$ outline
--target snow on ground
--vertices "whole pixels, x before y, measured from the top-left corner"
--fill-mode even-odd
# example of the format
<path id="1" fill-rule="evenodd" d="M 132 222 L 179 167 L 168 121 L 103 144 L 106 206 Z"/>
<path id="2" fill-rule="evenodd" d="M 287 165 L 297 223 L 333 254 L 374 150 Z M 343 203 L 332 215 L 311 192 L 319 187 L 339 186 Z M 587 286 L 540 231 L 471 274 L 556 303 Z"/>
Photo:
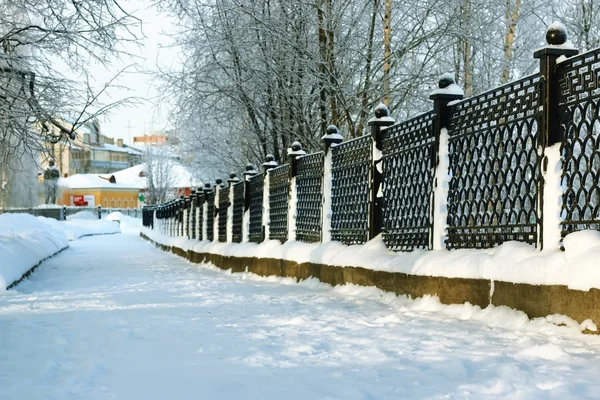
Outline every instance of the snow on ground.
<path id="1" fill-rule="evenodd" d="M 119 225 L 109 220 L 84 220 L 58 221 L 54 219 L 42 217 L 35 217 L 28 214 L 17 214 L 5 213 L 0 215 L 0 295 L 6 287 L 21 278 L 23 274 L 36 265 L 42 260 L 69 246 L 69 242 L 77 239 L 83 236 L 114 233 L 120 232 Z"/>
<path id="2" fill-rule="evenodd" d="M 194 265 L 172 254 L 161 251 L 136 236 L 133 226 L 127 234 L 89 237 L 72 242 L 70 248 L 42 264 L 31 277 L 0 298 L 0 398 L 43 399 L 327 399 L 506 398 L 541 399 L 558 398 L 596 398 L 600 390 L 600 337 L 580 334 L 577 326 L 558 327 L 548 321 L 569 322 L 562 316 L 530 321 L 523 313 L 501 307 L 446 306 L 429 297 L 413 301 L 371 288 L 348 285 L 332 288 L 313 279 L 298 284 L 292 279 L 258 277 L 252 274 L 233 274 L 205 265 Z"/>
<path id="3" fill-rule="evenodd" d="M 311 262 L 339 266 L 349 266 L 420 275 L 481 279 L 538 285 L 565 285 L 572 289 L 587 291 L 591 288 L 600 288 L 600 270 L 597 266 L 597 261 L 600 257 L 600 232 L 591 230 L 572 233 L 564 238 L 564 252 L 557 248 L 540 251 L 525 243 L 513 241 L 488 249 L 435 250 L 431 251 L 417 250 L 412 252 L 398 253 L 387 250 L 380 235 L 363 245 L 346 246 L 338 242 L 314 243 L 306 243 L 290 241 L 283 244 L 275 240 L 269 240 L 259 244 L 251 243 L 225 243 L 191 240 L 180 237 L 166 237 L 155 231 L 143 227 L 142 232 L 158 243 L 203 253 L 219 254 L 229 256 L 252 256 L 284 259 L 300 262 Z"/>

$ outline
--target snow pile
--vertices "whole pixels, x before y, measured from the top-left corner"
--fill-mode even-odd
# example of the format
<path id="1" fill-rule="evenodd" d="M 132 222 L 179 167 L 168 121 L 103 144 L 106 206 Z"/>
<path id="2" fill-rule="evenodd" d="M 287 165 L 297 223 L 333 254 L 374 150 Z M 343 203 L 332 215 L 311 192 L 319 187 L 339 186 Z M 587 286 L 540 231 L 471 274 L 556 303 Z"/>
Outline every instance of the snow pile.
<path id="1" fill-rule="evenodd" d="M 380 235 L 363 245 L 344 245 L 338 242 L 315 243 L 311 244 L 293 241 L 282 244 L 278 241 L 269 240 L 259 244 L 251 243 L 236 244 L 191 240 L 179 237 L 166 237 L 155 231 L 143 228 L 144 234 L 159 243 L 201 253 L 219 254 L 226 256 L 272 258 L 284 259 L 300 263 L 309 262 L 338 266 L 361 267 L 376 270 L 407 273 L 415 275 L 481 279 L 538 285 L 565 285 L 572 289 L 587 291 L 591 288 L 600 288 L 600 268 L 596 262 L 600 257 L 600 232 L 592 231 L 573 232 L 564 239 L 565 252 L 558 249 L 546 249 L 542 252 L 525 243 L 511 241 L 490 249 L 462 249 L 450 251 L 444 249 L 431 251 L 419 250 L 403 253 L 395 253 L 387 250 Z"/>
<path id="2" fill-rule="evenodd" d="M 119 226 L 122 233 L 129 233 L 138 234 L 142 226 L 142 218 L 135 218 L 125 215 L 120 212 L 116 211 L 117 212 L 112 212 L 105 217 L 105 221 L 110 221 L 114 224 L 115 222 Z"/>
<path id="3" fill-rule="evenodd" d="M 296 284 L 296 279 L 261 277 L 248 273 L 230 273 L 190 262 L 152 246 L 133 235 L 108 235 L 72 242 L 72 249 L 44 263 L 41 269 L 8 296 L 0 296 L 0 335 L 3 351 L 0 360 L 0 399 L 220 399 L 269 400 L 342 399 L 596 399 L 600 366 L 600 335 L 581 335 L 574 322 L 562 317 L 561 322 L 544 318 L 528 319 L 524 313 L 503 307 L 480 308 L 469 304 L 443 305 L 433 296 L 414 300 L 370 287 L 346 285 L 333 288 L 312 278 Z"/>
<path id="4" fill-rule="evenodd" d="M 8 285 L 21 278 L 22 275 L 42 260 L 69 246 L 68 241 L 62 232 L 51 227 L 41 221 L 41 219 L 27 214 L 7 214 L 0 214 L 0 292 L 4 291 Z"/>
<path id="5" fill-rule="evenodd" d="M 40 221 L 54 229 L 62 232 L 69 241 L 75 240 L 85 236 L 108 234 L 114 234 L 120 232 L 119 224 L 109 220 L 77 220 L 59 221 L 51 218 L 37 217 Z"/>
<path id="6" fill-rule="evenodd" d="M 0 293 L 4 291 L 6 287 L 22 277 L 22 275 L 48 257 L 69 246 L 69 242 L 84 236 L 120 233 L 119 224 L 109 220 L 83 220 L 61 221 L 44 217 L 37 217 L 27 214 L 16 214 L 6 213 L 0 215 Z"/>

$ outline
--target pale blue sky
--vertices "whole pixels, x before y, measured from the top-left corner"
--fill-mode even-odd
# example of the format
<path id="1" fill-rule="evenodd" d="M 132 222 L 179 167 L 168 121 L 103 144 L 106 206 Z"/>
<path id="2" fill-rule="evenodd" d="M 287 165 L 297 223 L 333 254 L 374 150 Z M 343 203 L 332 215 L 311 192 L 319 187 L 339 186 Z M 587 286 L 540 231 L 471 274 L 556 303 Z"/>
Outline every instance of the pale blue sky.
<path id="1" fill-rule="evenodd" d="M 129 0 L 122 4 L 128 11 L 133 13 L 142 20 L 145 37 L 142 41 L 143 47 L 125 44 L 126 51 L 135 55 L 135 57 L 123 57 L 119 59 L 112 60 L 112 64 L 108 69 L 99 66 L 91 70 L 95 85 L 102 86 L 121 70 L 129 65 L 128 71 L 119 78 L 118 84 L 129 89 L 110 90 L 111 98 L 103 101 L 113 101 L 130 96 L 140 97 L 148 100 L 143 104 L 133 105 L 112 111 L 110 115 L 100 118 L 103 133 L 109 137 L 120 138 L 124 139 L 125 143 L 130 143 L 133 137 L 148 134 L 154 130 L 163 130 L 167 125 L 165 104 L 158 108 L 158 92 L 153 84 L 151 75 L 139 72 L 155 69 L 157 65 L 169 66 L 177 62 L 177 51 L 172 48 L 164 48 L 169 44 L 170 38 L 162 33 L 169 32 L 171 24 L 169 19 L 150 6 L 151 2 L 142 0 Z"/>

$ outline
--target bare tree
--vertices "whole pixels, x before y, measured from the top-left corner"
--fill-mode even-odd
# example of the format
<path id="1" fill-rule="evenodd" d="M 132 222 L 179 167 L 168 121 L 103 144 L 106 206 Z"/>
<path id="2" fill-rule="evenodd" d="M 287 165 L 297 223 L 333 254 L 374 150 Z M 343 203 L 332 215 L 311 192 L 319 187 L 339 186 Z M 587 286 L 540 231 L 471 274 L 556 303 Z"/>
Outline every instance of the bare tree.
<path id="1" fill-rule="evenodd" d="M 147 187 L 147 193 L 146 200 L 148 204 L 159 204 L 164 202 L 173 196 L 173 188 L 172 184 L 174 176 L 173 161 L 170 155 L 166 150 L 159 146 L 148 146 L 143 153 L 144 167 L 144 175 L 146 179 Z"/>
<path id="2" fill-rule="evenodd" d="M 57 0 L 15 0 L 0 2 L 0 163 L 11 166 L 10 170 L 4 169 L 3 178 L 10 185 L 22 184 L 22 180 L 12 179 L 7 175 L 20 168 L 20 173 L 32 173 L 31 168 L 37 161 L 37 155 L 46 149 L 45 143 L 72 139 L 81 125 L 112 108 L 121 104 L 123 100 L 106 104 L 101 100 L 113 81 L 99 85 L 89 74 L 89 67 L 93 65 L 109 65 L 110 56 L 120 52 L 118 45 L 122 41 L 138 41 L 140 21 L 127 12 L 114 0 L 95 0 L 79 1 Z"/>

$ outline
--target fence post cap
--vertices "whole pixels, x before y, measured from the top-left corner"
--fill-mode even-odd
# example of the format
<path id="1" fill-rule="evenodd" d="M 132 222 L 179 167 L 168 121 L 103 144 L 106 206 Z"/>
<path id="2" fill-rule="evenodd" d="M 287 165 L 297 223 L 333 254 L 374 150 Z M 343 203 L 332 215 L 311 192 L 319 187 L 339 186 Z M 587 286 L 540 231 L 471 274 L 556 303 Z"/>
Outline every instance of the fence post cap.
<path id="1" fill-rule="evenodd" d="M 568 38 L 567 32 L 565 26 L 559 21 L 555 21 L 547 28 L 545 37 L 547 45 L 534 51 L 534 58 L 539 58 L 543 56 L 570 56 L 578 54 L 579 51 Z"/>
<path id="2" fill-rule="evenodd" d="M 389 126 L 394 124 L 395 120 L 390 116 L 390 112 L 388 107 L 383 103 L 379 103 L 373 110 L 375 117 L 370 119 L 368 122 L 368 126 Z"/>
<path id="3" fill-rule="evenodd" d="M 231 186 L 234 182 L 235 183 L 239 182 L 239 178 L 237 178 L 237 175 L 233 172 L 231 172 L 227 181 Z"/>
<path id="4" fill-rule="evenodd" d="M 323 141 L 327 146 L 331 146 L 333 144 L 338 144 L 342 142 L 343 141 L 343 137 L 339 132 L 338 128 L 334 125 L 333 124 L 328 126 L 326 130 L 326 134 L 321 137 L 321 141 Z"/>
<path id="5" fill-rule="evenodd" d="M 438 82 L 438 88 L 431 92 L 429 98 L 432 100 L 447 100 L 449 101 L 462 99 L 464 97 L 464 93 L 462 89 L 457 85 L 453 73 L 443 73 Z"/>
<path id="6" fill-rule="evenodd" d="M 263 169 L 264 167 L 265 172 L 269 170 L 270 169 L 277 167 L 278 165 L 277 161 L 275 161 L 275 157 L 271 154 L 267 154 L 266 157 L 265 161 L 262 165 Z"/>
<path id="7" fill-rule="evenodd" d="M 294 141 L 290 149 L 289 147 L 287 150 L 287 155 L 294 158 L 298 156 L 306 154 L 306 153 L 302 148 L 302 144 L 298 141 Z"/>
<path id="8" fill-rule="evenodd" d="M 245 170 L 243 173 L 243 175 L 247 178 L 257 175 L 258 171 L 256 169 L 255 165 L 251 163 L 248 163 L 245 168 Z"/>

